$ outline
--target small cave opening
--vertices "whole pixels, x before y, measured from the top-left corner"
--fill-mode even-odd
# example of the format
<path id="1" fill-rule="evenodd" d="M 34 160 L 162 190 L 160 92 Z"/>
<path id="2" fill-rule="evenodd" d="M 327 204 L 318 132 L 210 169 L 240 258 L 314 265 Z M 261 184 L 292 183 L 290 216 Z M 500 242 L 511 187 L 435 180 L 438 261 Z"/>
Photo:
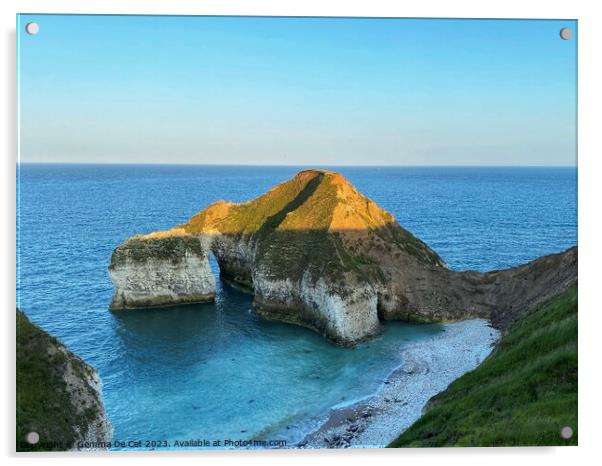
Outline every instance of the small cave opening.
<path id="1" fill-rule="evenodd" d="M 208 260 L 211 271 L 215 279 L 216 285 L 216 292 L 221 291 L 221 282 L 220 278 L 221 274 L 221 270 L 217 258 L 213 252 L 214 251 L 208 251 Z"/>
<path id="2" fill-rule="evenodd" d="M 242 292 L 253 294 L 253 286 L 252 275 L 250 269 L 240 264 L 236 261 L 228 260 L 215 254 L 214 250 L 209 252 L 209 263 L 216 282 L 216 293 L 222 293 L 224 290 L 224 284 Z"/>

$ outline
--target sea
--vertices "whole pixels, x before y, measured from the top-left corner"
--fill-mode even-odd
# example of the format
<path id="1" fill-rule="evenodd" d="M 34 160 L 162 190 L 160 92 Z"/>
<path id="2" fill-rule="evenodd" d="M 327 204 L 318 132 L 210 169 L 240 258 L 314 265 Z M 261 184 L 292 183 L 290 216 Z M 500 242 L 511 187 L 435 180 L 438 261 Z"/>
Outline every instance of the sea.
<path id="1" fill-rule="evenodd" d="M 107 270 L 112 250 L 131 235 L 166 229 L 187 221 L 192 215 L 219 199 L 238 202 L 252 199 L 307 167 L 164 165 L 20 164 L 17 168 L 17 305 L 37 324 L 98 370 L 103 386 L 103 400 L 114 431 L 115 449 L 176 448 L 175 442 L 195 441 L 210 447 L 212 442 L 256 440 L 294 443 L 319 424 L 329 409 L 355 402 L 372 394 L 399 363 L 403 347 L 429 339 L 446 328 L 444 324 L 414 325 L 397 322 L 384 323 L 381 335 L 354 348 L 338 348 L 308 329 L 260 319 L 251 312 L 252 297 L 219 281 L 215 303 L 146 310 L 111 312 L 108 308 L 113 291 Z M 561 251 L 577 243 L 577 169 L 573 167 L 325 167 L 341 172 L 357 189 L 393 214 L 400 224 L 437 251 L 452 269 L 485 271 L 515 266 L 543 255 Z M 212 267 L 217 277 L 217 266 L 212 258 Z"/>

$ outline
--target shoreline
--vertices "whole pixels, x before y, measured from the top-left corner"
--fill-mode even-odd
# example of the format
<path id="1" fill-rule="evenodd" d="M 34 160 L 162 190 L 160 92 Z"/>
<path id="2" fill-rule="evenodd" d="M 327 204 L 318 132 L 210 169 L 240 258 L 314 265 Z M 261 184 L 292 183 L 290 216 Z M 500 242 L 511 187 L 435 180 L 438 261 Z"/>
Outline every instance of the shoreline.
<path id="1" fill-rule="evenodd" d="M 426 341 L 414 344 L 403 349 L 400 354 L 401 364 L 391 371 L 375 393 L 350 405 L 332 408 L 328 413 L 325 421 L 316 429 L 308 433 L 301 441 L 290 446 L 293 448 L 319 449 L 324 448 L 382 448 L 386 446 L 421 417 L 424 408 L 431 398 L 447 388 L 449 384 L 464 374 L 476 368 L 491 352 L 500 335 L 499 331 L 490 326 L 489 321 L 481 318 L 446 324 L 444 332 Z"/>

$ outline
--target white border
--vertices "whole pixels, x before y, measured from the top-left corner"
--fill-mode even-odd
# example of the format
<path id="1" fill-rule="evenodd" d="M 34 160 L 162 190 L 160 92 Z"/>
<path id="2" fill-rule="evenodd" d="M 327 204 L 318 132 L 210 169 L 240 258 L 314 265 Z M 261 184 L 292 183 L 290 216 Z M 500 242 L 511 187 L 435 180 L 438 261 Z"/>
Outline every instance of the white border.
<path id="1" fill-rule="evenodd" d="M 21 455 L 21 465 L 40 461 L 45 463 L 72 464 L 87 460 L 94 464 L 108 458 L 140 464 L 159 461 L 196 463 L 207 461 L 229 464 L 305 464 L 309 461 L 320 464 L 342 461 L 349 465 L 364 465 L 368 462 L 399 465 L 405 463 L 460 465 L 504 465 L 536 462 L 563 466 L 590 463 L 599 454 L 596 449 L 602 419 L 600 415 L 600 337 L 602 309 L 598 301 L 597 282 L 600 275 L 600 203 L 602 199 L 600 161 L 602 154 L 599 135 L 602 131 L 601 92 L 602 23 L 594 1 L 540 1 L 510 0 L 493 2 L 470 0 L 443 1 L 427 0 L 409 2 L 376 0 L 231 0 L 227 1 L 177 0 L 99 0 L 95 1 L 53 0 L 3 0 L 0 4 L 2 12 L 2 87 L 3 107 L 0 117 L 2 124 L 3 167 L 2 174 L 2 246 L 0 283 L 4 305 L 3 372 L 2 395 L 3 413 L 0 434 L 3 454 L 14 462 L 14 326 L 15 270 L 15 162 L 16 158 L 15 125 L 15 13 L 214 14 L 235 15 L 455 17 L 500 18 L 559 18 L 579 20 L 579 241 L 580 251 L 579 384 L 579 448 L 495 449 L 372 450 L 301 452 L 158 452 L 85 455 L 86 454 Z"/>

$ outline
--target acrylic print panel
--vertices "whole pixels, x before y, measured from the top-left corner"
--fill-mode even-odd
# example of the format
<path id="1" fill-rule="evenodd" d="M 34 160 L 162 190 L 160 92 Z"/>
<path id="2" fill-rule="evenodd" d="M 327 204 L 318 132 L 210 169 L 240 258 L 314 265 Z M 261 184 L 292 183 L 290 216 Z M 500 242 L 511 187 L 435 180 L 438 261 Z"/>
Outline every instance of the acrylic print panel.
<path id="1" fill-rule="evenodd" d="M 384 447 L 577 445 L 577 305 L 576 20 L 507 20 L 25 15 L 17 17 L 19 114 L 17 316 L 17 450 L 278 449 Z"/>

